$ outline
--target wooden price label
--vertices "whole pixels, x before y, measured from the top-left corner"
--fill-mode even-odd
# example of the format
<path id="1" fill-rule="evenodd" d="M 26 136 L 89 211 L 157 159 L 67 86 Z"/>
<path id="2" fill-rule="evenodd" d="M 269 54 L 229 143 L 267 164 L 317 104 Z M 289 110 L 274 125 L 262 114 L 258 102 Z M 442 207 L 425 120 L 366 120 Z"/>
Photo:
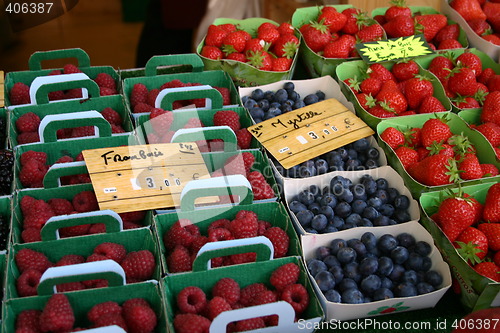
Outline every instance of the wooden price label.
<path id="1" fill-rule="evenodd" d="M 4 93 L 4 88 L 5 90 L 4 83 L 4 72 L 2 71 L 0 71 L 0 107 L 4 107 L 5 106 Z"/>
<path id="2" fill-rule="evenodd" d="M 426 41 L 424 35 L 411 35 L 413 36 L 396 38 L 391 39 L 365 43 L 355 45 L 358 52 L 365 62 L 370 63 L 374 63 L 388 61 L 394 61 L 408 58 L 421 56 L 433 53 L 433 52 L 429 45 Z"/>
<path id="3" fill-rule="evenodd" d="M 360 139 L 374 134 L 373 130 L 365 123 L 336 99 L 329 99 L 284 114 L 247 128 L 250 132 L 280 163 L 283 167 L 287 169 L 313 158 Z"/>
<path id="4" fill-rule="evenodd" d="M 88 150 L 83 151 L 84 157 L 101 210 L 106 209 L 111 209 L 119 213 L 123 212 L 152 209 L 178 207 L 180 202 L 180 194 L 185 185 L 192 180 L 210 178 L 208 170 L 196 143 L 177 143 L 129 146 Z M 216 201 L 213 197 L 200 199 L 200 203 L 212 203 Z"/>

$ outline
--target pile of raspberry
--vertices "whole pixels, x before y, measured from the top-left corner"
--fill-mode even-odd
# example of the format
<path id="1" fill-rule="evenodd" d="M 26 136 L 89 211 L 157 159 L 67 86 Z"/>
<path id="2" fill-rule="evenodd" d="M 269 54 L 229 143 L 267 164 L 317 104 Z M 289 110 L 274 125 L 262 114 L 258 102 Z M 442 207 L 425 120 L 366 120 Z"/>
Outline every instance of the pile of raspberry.
<path id="1" fill-rule="evenodd" d="M 175 131 L 171 129 L 172 124 L 175 116 L 173 112 L 164 110 L 160 108 L 153 108 L 150 113 L 149 127 L 153 130 L 147 134 L 147 140 L 149 144 L 166 143 L 170 143 Z M 221 110 L 214 113 L 213 122 L 213 126 L 228 126 L 233 130 L 236 135 L 239 149 L 247 149 L 251 147 L 252 136 L 246 128 L 241 128 L 240 119 L 239 114 L 232 110 Z M 205 152 L 223 150 L 222 140 L 218 139 L 212 140 L 201 140 L 197 142 L 200 151 Z M 190 118 L 182 129 L 206 127 L 200 119 L 196 118 Z"/>
<path id="2" fill-rule="evenodd" d="M 298 281 L 300 276 L 300 268 L 294 263 L 288 263 L 278 268 L 271 274 L 268 285 L 261 283 L 254 283 L 242 288 L 233 278 L 222 278 L 212 287 L 211 298 L 201 289 L 195 286 L 189 286 L 180 291 L 176 298 L 178 311 L 174 319 L 174 326 L 177 333 L 208 332 L 212 320 L 222 312 L 247 307 L 282 301 L 290 303 L 294 310 L 297 318 L 306 310 L 309 304 L 309 295 L 307 289 Z M 230 323 L 227 327 L 227 332 L 240 332 L 278 325 L 278 315 L 270 315 L 269 316 L 253 318 Z"/>
<path id="3" fill-rule="evenodd" d="M 156 88 L 149 90 L 143 83 L 135 83 L 129 97 L 133 113 L 150 113 L 154 107 L 155 109 L 155 102 L 158 95 L 161 90 L 169 88 L 187 87 L 194 86 L 200 86 L 200 83 L 185 83 L 177 79 L 165 83 L 158 88 Z M 181 100 L 173 102 L 173 109 L 177 109 L 193 105 L 198 108 L 205 107 L 205 99 L 203 98 L 197 99 Z M 212 87 L 221 93 L 223 100 L 223 105 L 230 105 L 231 103 L 230 92 L 228 88 L 214 86 Z"/>
<path id="4" fill-rule="evenodd" d="M 116 325 L 131 333 L 150 333 L 154 332 L 158 322 L 157 316 L 151 305 L 144 298 L 134 298 L 126 300 L 121 305 L 113 301 L 108 301 L 94 305 L 87 313 L 86 318 L 92 324 L 88 327 L 82 326 L 75 326 L 77 319 L 74 311 L 68 298 L 65 294 L 59 293 L 53 295 L 49 298 L 42 311 L 35 309 L 25 310 L 19 313 L 16 318 L 15 325 L 16 332 L 74 332 L 94 328 Z"/>
<path id="5" fill-rule="evenodd" d="M 16 82 L 9 92 L 9 97 L 11 105 L 29 104 L 31 101 L 29 93 L 30 87 L 22 82 Z M 118 93 L 116 83 L 112 76 L 106 73 L 99 73 L 93 80 L 96 82 L 100 90 L 100 96 L 114 95 Z M 49 101 L 63 100 L 68 99 L 82 98 L 82 88 L 74 88 L 76 89 L 62 90 L 48 93 Z M 74 65 L 70 64 L 66 64 L 63 68 L 63 70 L 53 70 L 47 75 L 55 75 L 79 73 L 83 72 Z M 91 96 L 95 98 L 99 96 Z"/>
<path id="6" fill-rule="evenodd" d="M 27 243 L 41 241 L 41 237 L 40 233 L 41 229 L 50 218 L 54 216 L 81 213 L 95 211 L 99 210 L 97 199 L 93 191 L 82 191 L 74 196 L 71 201 L 63 198 L 51 198 L 47 202 L 41 199 L 36 199 L 28 195 L 24 196 L 20 201 L 20 205 L 23 216 L 21 237 L 23 242 Z M 58 230 L 61 238 L 72 237 L 106 232 L 106 226 L 102 223 L 95 223 L 62 228 Z M 124 229 L 133 229 L 142 227 L 142 222 L 146 215 L 146 211 L 137 211 L 118 214 L 122 219 Z"/>
<path id="7" fill-rule="evenodd" d="M 37 289 L 41 276 L 48 268 L 53 267 L 81 264 L 87 262 L 92 262 L 112 259 L 122 266 L 126 276 L 127 283 L 134 283 L 147 280 L 152 278 L 156 265 L 156 261 L 152 252 L 148 250 L 133 251 L 127 252 L 126 248 L 120 244 L 108 242 L 104 242 L 95 247 L 92 254 L 86 257 L 79 255 L 71 254 L 62 256 L 55 264 L 50 261 L 45 254 L 28 248 L 24 248 L 17 252 L 14 259 L 20 274 L 16 281 L 16 287 L 19 297 L 38 296 Z M 58 292 L 66 292 L 87 289 L 104 287 L 108 287 L 108 281 L 104 279 L 97 279 L 93 280 L 70 282 L 57 285 Z"/>
<path id="8" fill-rule="evenodd" d="M 255 212 L 244 210 L 238 212 L 233 220 L 225 219 L 220 219 L 211 223 L 207 231 L 207 235 L 202 235 L 198 226 L 187 219 L 181 219 L 174 223 L 170 229 L 163 234 L 163 241 L 167 252 L 167 256 L 166 260 L 169 272 L 173 273 L 191 271 L 193 262 L 198 252 L 202 246 L 209 242 L 223 241 L 261 236 L 267 237 L 271 242 L 274 248 L 274 258 L 280 258 L 285 256 L 288 252 L 290 240 L 286 231 L 279 227 L 273 225 L 267 221 L 259 220 Z M 211 261 L 211 267 L 217 267 L 247 263 L 256 261 L 256 253 L 251 252 L 214 258 Z"/>
<path id="9" fill-rule="evenodd" d="M 41 140 L 38 131 L 41 120 L 39 116 L 31 111 L 20 116 L 15 123 L 18 133 L 17 138 L 18 144 L 22 144 L 38 142 Z M 79 127 L 60 129 L 57 132 L 57 138 L 60 139 L 77 138 L 96 135 L 94 126 L 81 126 Z M 111 127 L 112 133 L 126 133 L 122 125 L 122 119 L 119 113 L 110 107 L 106 107 L 101 112 L 102 116 L 110 123 Z"/>

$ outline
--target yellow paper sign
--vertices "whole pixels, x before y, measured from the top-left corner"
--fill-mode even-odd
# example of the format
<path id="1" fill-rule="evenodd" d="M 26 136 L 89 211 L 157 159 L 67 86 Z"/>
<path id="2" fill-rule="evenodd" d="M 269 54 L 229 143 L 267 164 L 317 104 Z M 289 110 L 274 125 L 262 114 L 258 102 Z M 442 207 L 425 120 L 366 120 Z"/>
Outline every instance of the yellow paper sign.
<path id="1" fill-rule="evenodd" d="M 423 35 L 412 35 L 412 36 L 396 38 L 391 39 L 365 43 L 356 45 L 359 54 L 366 62 L 371 63 L 390 61 L 394 61 L 408 58 L 421 56 L 434 53 L 426 41 Z"/>
<path id="2" fill-rule="evenodd" d="M 5 106 L 4 93 L 4 72 L 2 71 L 0 71 L 0 107 L 4 107 Z"/>
<path id="3" fill-rule="evenodd" d="M 283 167 L 287 169 L 313 158 L 360 139 L 374 134 L 373 130 L 365 123 L 336 99 L 329 99 L 284 114 L 247 128 L 250 132 L 279 162 Z"/>
<path id="4" fill-rule="evenodd" d="M 180 194 L 185 185 L 192 180 L 210 178 L 208 170 L 196 143 L 172 143 L 168 144 L 143 145 L 96 149 L 82 151 L 99 204 L 100 209 L 111 209 L 119 213 L 123 212 L 162 208 L 178 207 L 180 202 Z M 214 198 L 203 198 L 200 203 L 214 203 Z"/>

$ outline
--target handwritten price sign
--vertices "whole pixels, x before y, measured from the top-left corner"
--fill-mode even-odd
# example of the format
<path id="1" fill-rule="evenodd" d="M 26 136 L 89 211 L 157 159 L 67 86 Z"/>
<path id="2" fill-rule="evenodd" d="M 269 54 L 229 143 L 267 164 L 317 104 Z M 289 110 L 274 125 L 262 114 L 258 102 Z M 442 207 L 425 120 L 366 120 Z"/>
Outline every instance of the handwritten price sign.
<path id="1" fill-rule="evenodd" d="M 313 158 L 357 140 L 375 134 L 372 129 L 352 112 L 335 99 L 329 99 L 284 114 L 247 128 L 250 132 L 280 163 L 283 167 L 287 169 Z"/>
<path id="2" fill-rule="evenodd" d="M 371 63 L 390 61 L 394 61 L 408 58 L 421 56 L 433 53 L 433 51 L 427 43 L 423 35 L 414 35 L 407 37 L 403 37 L 361 44 L 357 44 L 356 47 L 360 55 L 366 62 Z"/>

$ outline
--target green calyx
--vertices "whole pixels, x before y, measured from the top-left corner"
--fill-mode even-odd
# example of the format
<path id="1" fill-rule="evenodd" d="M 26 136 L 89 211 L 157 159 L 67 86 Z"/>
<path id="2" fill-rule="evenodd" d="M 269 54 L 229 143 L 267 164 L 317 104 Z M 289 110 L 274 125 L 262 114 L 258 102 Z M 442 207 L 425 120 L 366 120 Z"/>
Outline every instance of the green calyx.
<path id="1" fill-rule="evenodd" d="M 349 78 L 347 81 L 349 87 L 354 90 L 357 91 L 361 90 L 360 89 L 360 85 L 361 81 L 357 78 L 357 76 L 352 77 L 354 78 Z"/>
<path id="2" fill-rule="evenodd" d="M 375 106 L 377 101 L 375 97 L 374 97 L 370 94 L 368 94 L 365 98 L 366 102 L 366 106 L 370 108 Z"/>
<path id="3" fill-rule="evenodd" d="M 483 106 L 487 95 L 490 93 L 482 89 L 478 89 L 473 98 L 477 100 L 480 105 Z"/>
<path id="4" fill-rule="evenodd" d="M 283 53 L 283 56 L 289 59 L 290 59 L 294 57 L 296 53 L 299 45 L 293 42 L 288 42 L 284 44 L 282 49 Z"/>
<path id="5" fill-rule="evenodd" d="M 328 33 L 328 28 L 324 23 L 324 19 L 322 19 L 322 20 L 318 22 L 319 21 L 311 21 L 310 24 L 311 28 L 313 28 L 321 32 L 322 33 Z"/>
<path id="6" fill-rule="evenodd" d="M 228 45 L 223 45 L 222 50 L 223 52 L 226 56 L 232 53 L 235 53 L 236 51 L 236 50 L 233 45 L 227 44 Z"/>
<path id="7" fill-rule="evenodd" d="M 385 111 L 387 111 L 393 113 L 395 113 L 395 110 L 391 107 L 390 106 L 388 102 L 388 101 L 385 100 L 378 103 Z"/>
<path id="8" fill-rule="evenodd" d="M 479 258 L 478 254 L 483 252 L 482 250 L 478 248 L 478 244 L 475 244 L 471 242 L 466 243 L 458 241 L 456 242 L 459 246 L 460 247 L 456 250 L 467 262 L 473 264 L 477 264 L 483 261 Z"/>
<path id="9" fill-rule="evenodd" d="M 452 183 L 456 183 L 460 181 L 461 181 L 460 174 L 460 173 L 464 171 L 460 170 L 459 171 L 458 165 L 456 160 L 452 158 L 448 158 L 448 164 L 446 167 L 448 171 L 444 173 L 449 177 L 449 181 Z"/>
<path id="10" fill-rule="evenodd" d="M 404 0 L 391 0 L 390 3 L 391 6 L 402 7 L 407 7 L 406 1 Z"/>
<path id="11" fill-rule="evenodd" d="M 248 62 L 251 65 L 257 68 L 261 68 L 263 66 L 265 57 L 261 51 L 249 51 L 249 55 L 247 56 Z"/>
<path id="12" fill-rule="evenodd" d="M 353 16 L 356 20 L 356 24 L 360 30 L 363 26 L 367 26 L 370 25 L 370 21 L 368 16 L 366 12 L 359 12 L 358 14 L 354 14 Z"/>
<path id="13" fill-rule="evenodd" d="M 426 147 L 427 150 L 429 150 L 429 155 L 436 155 L 440 153 L 441 151 L 445 149 L 445 148 L 441 143 L 437 143 L 435 140 L 430 146 Z"/>
<path id="14" fill-rule="evenodd" d="M 457 134 L 452 136 L 448 141 L 449 144 L 452 145 L 454 150 L 456 154 L 462 157 L 466 154 L 471 152 L 472 150 L 473 152 L 474 147 L 467 136 L 465 136 L 462 131 L 462 133 L 461 134 Z"/>

